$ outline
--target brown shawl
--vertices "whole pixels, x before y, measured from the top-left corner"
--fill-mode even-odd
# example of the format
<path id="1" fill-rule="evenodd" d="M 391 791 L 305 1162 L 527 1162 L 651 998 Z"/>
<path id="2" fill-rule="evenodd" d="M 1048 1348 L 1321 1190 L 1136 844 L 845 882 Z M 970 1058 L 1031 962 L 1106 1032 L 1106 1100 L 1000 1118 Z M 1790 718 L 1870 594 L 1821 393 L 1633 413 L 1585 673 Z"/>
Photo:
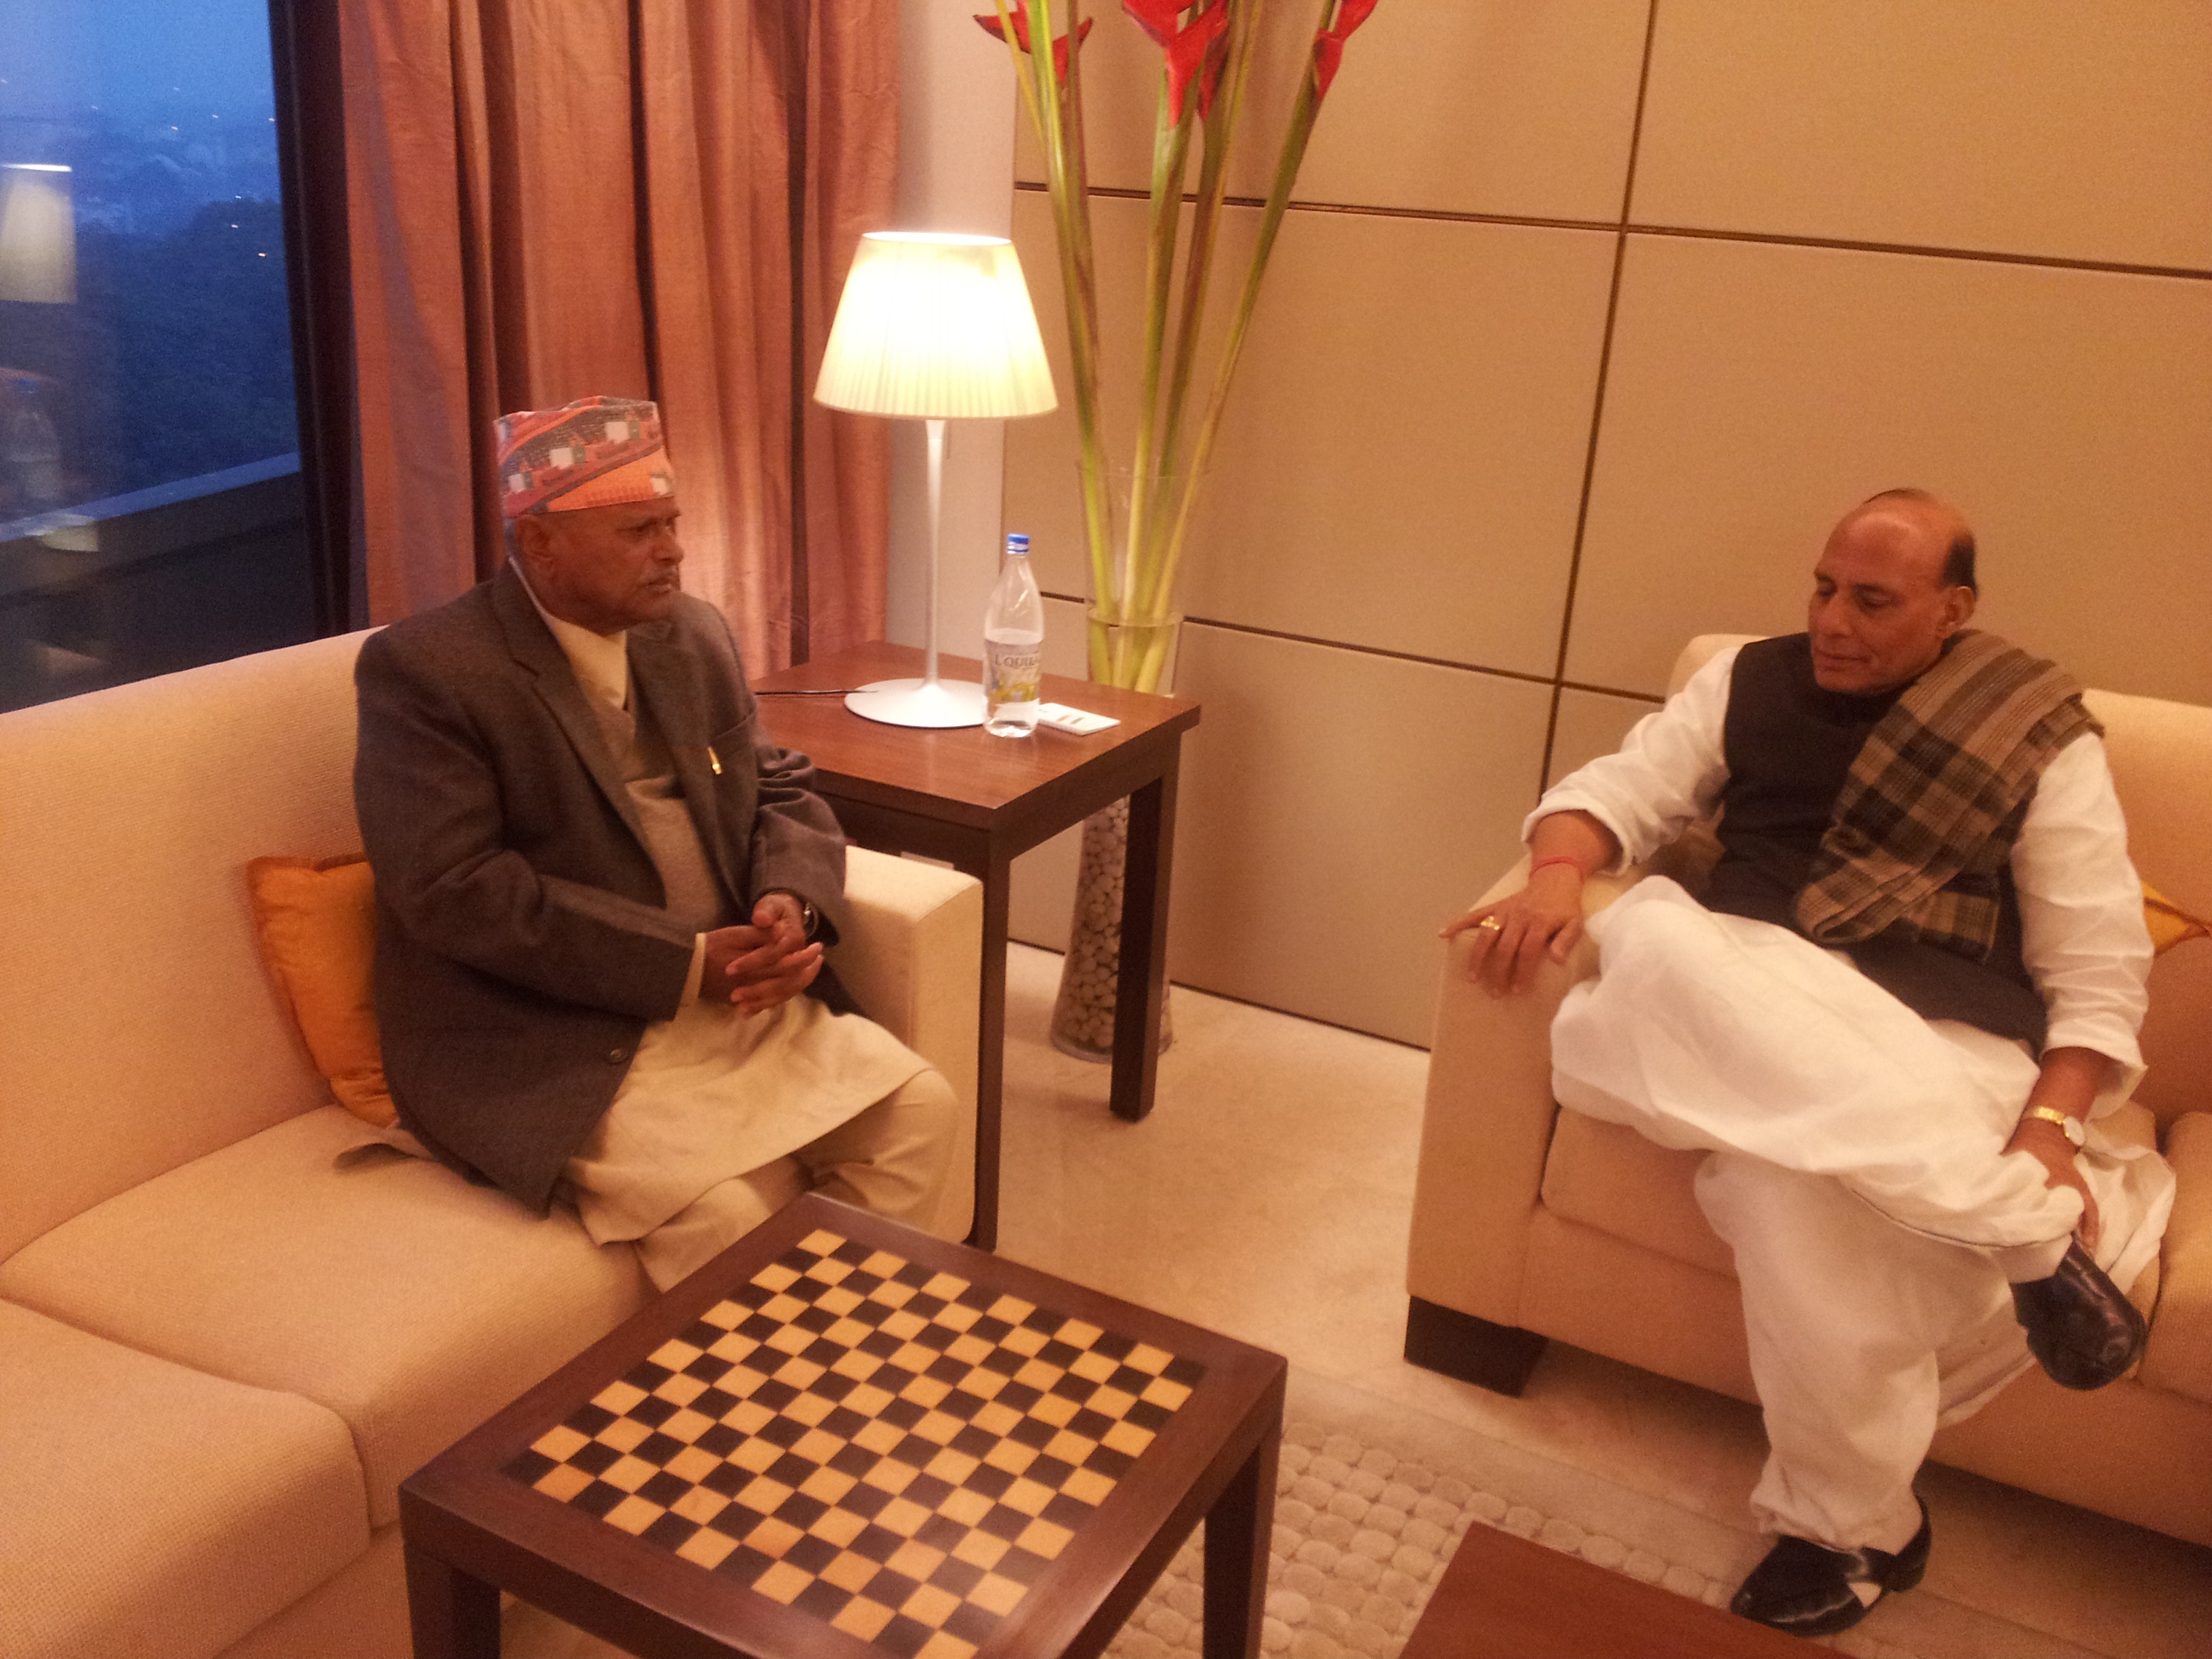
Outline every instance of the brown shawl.
<path id="1" fill-rule="evenodd" d="M 2063 671 L 1984 631 L 1960 633 L 1945 655 L 1910 686 L 1869 734 L 1851 769 L 1796 904 L 1796 917 L 1808 938 L 1829 946 L 1863 941 L 1887 932 L 1984 960 L 1997 936 L 2003 872 L 2041 769 L 2066 742 L 2100 729 L 2081 703 L 2080 688 Z"/>

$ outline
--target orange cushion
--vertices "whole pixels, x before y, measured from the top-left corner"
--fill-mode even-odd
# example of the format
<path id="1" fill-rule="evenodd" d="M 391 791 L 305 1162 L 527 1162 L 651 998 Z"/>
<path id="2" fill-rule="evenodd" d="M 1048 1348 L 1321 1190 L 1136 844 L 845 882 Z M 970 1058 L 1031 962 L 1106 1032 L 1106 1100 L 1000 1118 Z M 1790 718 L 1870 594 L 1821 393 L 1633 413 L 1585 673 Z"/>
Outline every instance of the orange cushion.
<path id="1" fill-rule="evenodd" d="M 373 995 L 375 925 L 373 876 L 362 854 L 356 853 L 321 859 L 264 857 L 250 861 L 246 872 L 261 951 L 314 1063 L 341 1104 L 362 1121 L 383 1127 L 397 1121 L 386 1079 Z"/>
<path id="2" fill-rule="evenodd" d="M 2146 921 L 2157 954 L 2191 939 L 2212 937 L 2212 923 L 2187 913 L 2145 881 L 2143 887 Z"/>

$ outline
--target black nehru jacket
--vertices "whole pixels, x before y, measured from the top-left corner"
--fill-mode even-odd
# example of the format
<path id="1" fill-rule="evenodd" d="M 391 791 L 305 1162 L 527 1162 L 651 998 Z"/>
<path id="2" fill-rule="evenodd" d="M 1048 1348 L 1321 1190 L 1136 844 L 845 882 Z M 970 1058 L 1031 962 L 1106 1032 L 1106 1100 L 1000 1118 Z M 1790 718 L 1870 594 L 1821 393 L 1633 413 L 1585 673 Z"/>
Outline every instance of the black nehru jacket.
<path id="1" fill-rule="evenodd" d="M 1870 732 L 1894 704 L 1902 690 L 1863 696 L 1824 690 L 1814 680 L 1808 635 L 1800 634 L 1753 642 L 1741 649 L 1734 668 L 1723 728 L 1723 751 L 1729 773 L 1717 835 L 1723 851 L 1704 896 L 1709 908 L 1781 925 L 1800 933 L 1794 908 L 1853 762 Z M 1863 973 L 1926 1018 L 1952 1018 L 2041 1048 L 2048 1014 L 2022 960 L 2020 913 L 2008 870 L 2002 870 L 1991 893 L 2001 907 L 1996 940 L 1984 960 L 1888 933 L 1844 948 Z"/>

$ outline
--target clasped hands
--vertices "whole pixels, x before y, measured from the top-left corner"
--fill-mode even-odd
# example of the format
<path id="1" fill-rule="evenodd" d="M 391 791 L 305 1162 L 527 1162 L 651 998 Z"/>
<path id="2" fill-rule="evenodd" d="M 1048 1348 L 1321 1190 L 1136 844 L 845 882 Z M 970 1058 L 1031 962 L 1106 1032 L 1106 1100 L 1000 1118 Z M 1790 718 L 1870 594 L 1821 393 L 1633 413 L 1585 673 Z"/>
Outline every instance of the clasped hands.
<path id="1" fill-rule="evenodd" d="M 705 934 L 705 957 L 700 989 L 702 998 L 726 998 L 743 1014 L 765 1012 L 804 991 L 817 977 L 823 964 L 823 944 L 806 941 L 804 914 L 799 899 L 779 890 L 763 895 L 753 908 L 750 924 L 719 928 Z"/>

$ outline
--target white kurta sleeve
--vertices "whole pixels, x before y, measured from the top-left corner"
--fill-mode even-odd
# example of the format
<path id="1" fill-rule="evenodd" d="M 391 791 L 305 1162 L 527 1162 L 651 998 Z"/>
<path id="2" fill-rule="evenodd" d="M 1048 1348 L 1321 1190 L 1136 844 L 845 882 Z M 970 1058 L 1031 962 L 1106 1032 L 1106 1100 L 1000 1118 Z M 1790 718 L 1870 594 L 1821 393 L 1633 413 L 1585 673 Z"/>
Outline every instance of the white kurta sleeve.
<path id="1" fill-rule="evenodd" d="M 2136 1036 L 2148 1006 L 2146 982 L 2153 952 L 2144 918 L 2140 880 L 2127 854 L 2125 826 L 2100 738 L 2089 734 L 2068 744 L 2044 769 L 2010 860 L 2022 921 L 2023 958 L 2050 1013 L 2047 1048 L 2083 1047 L 2107 1054 L 2129 1071 L 2128 1087 L 2140 1074 L 2142 1061 Z"/>
<path id="2" fill-rule="evenodd" d="M 1722 736 L 1734 664 L 1741 647 L 1719 650 L 1665 705 L 1638 723 L 1615 753 L 1591 762 L 1547 789 L 1522 828 L 1525 841 L 1540 817 L 1569 809 L 1587 811 L 1612 831 L 1624 848 L 1620 863 L 1642 861 L 1674 840 L 1686 825 L 1711 812 L 1728 777 Z"/>

